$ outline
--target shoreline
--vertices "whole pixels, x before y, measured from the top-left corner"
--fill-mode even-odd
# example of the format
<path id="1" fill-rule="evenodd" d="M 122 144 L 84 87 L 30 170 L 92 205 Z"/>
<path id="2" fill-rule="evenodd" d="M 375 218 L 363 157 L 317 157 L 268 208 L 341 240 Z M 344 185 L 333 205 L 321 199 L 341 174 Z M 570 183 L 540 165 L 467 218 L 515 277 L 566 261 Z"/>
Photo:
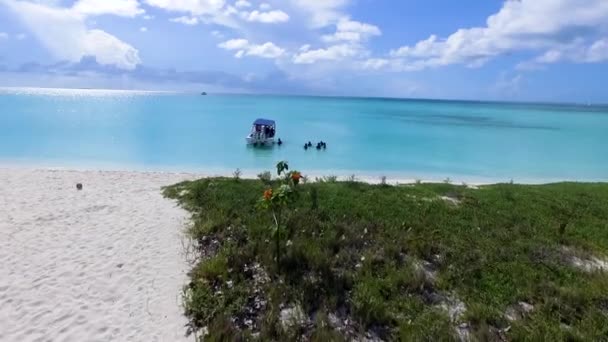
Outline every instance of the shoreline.
<path id="1" fill-rule="evenodd" d="M 328 171 L 310 170 L 296 167 L 303 175 L 308 177 L 311 182 L 317 178 L 321 179 L 325 177 L 335 176 L 340 181 L 347 181 L 354 175 L 356 181 L 371 184 L 380 184 L 385 176 L 386 182 L 391 185 L 422 183 L 445 183 L 448 179 L 450 184 L 463 184 L 477 186 L 514 182 L 515 184 L 528 185 L 539 185 L 566 182 L 585 183 L 607 183 L 608 179 L 541 178 L 525 177 L 520 178 L 484 177 L 480 176 L 427 174 L 422 177 L 410 172 L 386 171 L 326 170 Z M 54 167 L 52 162 L 45 165 L 32 163 L 14 163 L 0 161 L 0 170 L 24 171 L 55 171 L 80 172 L 119 173 L 172 175 L 197 178 L 233 177 L 236 169 L 232 169 L 212 167 L 207 168 L 195 167 L 185 167 L 173 166 L 169 167 L 155 166 L 142 166 L 111 164 L 85 165 L 68 164 Z M 258 179 L 257 175 L 265 171 L 270 171 L 275 178 L 274 169 L 239 169 L 241 173 L 240 178 L 245 179 Z"/>

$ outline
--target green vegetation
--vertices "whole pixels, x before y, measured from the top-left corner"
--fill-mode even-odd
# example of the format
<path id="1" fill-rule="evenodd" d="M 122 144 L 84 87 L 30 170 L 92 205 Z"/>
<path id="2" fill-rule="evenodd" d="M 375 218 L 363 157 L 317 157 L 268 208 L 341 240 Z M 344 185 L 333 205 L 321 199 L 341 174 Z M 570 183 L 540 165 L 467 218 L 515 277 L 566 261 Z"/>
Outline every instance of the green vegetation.
<path id="1" fill-rule="evenodd" d="M 272 180 L 272 175 L 270 171 L 265 171 L 257 175 L 258 179 L 264 183 L 265 184 L 270 184 Z"/>
<path id="2" fill-rule="evenodd" d="M 474 189 L 445 183 L 392 186 L 336 181 L 333 177 L 297 186 L 297 193 L 282 212 L 281 256 L 277 261 L 275 242 L 269 232 L 275 223 L 269 210 L 260 210 L 259 203 L 265 191 L 280 186 L 279 181 L 262 180 L 206 179 L 178 184 L 165 189 L 166 196 L 177 199 L 194 214 L 190 234 L 196 243 L 200 261 L 191 272 L 191 280 L 185 290 L 185 306 L 192 331 L 209 331 L 204 340 L 295 340 L 336 341 L 367 338 L 371 340 L 443 341 L 469 337 L 474 340 L 608 340 L 608 271 L 602 263 L 608 255 L 608 185 L 567 183 L 539 186 L 501 184 Z"/>

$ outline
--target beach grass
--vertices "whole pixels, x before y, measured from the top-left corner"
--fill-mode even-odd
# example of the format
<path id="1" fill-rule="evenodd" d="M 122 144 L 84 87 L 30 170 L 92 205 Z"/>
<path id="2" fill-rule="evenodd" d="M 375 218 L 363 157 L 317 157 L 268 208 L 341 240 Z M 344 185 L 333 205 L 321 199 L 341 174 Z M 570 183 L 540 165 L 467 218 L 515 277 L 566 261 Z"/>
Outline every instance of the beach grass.
<path id="1" fill-rule="evenodd" d="M 277 266 L 269 229 L 273 220 L 267 211 L 257 210 L 263 192 L 277 181 L 215 178 L 177 184 L 165 189 L 165 195 L 176 199 L 192 213 L 193 223 L 189 232 L 198 250 L 198 258 L 184 292 L 186 314 L 190 321 L 190 329 L 208 340 L 297 340 L 334 341 L 360 339 L 384 340 L 602 340 L 608 337 L 608 184 L 588 184 L 566 183 L 546 185 L 500 184 L 475 188 L 450 184 L 370 185 L 351 179 L 347 182 L 337 182 L 332 178 L 298 186 L 297 196 L 286 215 L 286 235 L 282 242 L 283 256 Z"/>

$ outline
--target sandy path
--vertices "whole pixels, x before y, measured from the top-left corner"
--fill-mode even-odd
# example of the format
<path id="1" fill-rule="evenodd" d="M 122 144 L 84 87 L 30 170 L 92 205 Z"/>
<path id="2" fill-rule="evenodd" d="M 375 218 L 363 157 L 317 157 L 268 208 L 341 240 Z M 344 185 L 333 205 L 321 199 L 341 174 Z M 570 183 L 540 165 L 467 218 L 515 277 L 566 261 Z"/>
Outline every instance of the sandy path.
<path id="1" fill-rule="evenodd" d="M 181 246 L 181 231 L 189 216 L 173 202 L 162 197 L 159 187 L 193 177 L 186 175 L 142 173 L 12 170 L 0 169 L 0 341 L 190 341 L 194 338 L 184 338 L 186 320 L 182 314 L 180 295 L 182 286 L 186 281 L 186 269 Z M 84 183 L 84 191 L 77 191 L 75 185 L 78 181 Z"/>

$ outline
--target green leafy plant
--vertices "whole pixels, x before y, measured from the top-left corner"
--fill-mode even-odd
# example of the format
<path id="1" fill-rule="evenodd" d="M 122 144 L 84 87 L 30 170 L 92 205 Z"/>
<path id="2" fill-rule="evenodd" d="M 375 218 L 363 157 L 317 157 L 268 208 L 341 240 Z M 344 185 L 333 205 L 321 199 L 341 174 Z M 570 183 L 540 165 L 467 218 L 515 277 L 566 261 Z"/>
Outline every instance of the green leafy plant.
<path id="1" fill-rule="evenodd" d="M 318 207 L 318 191 L 317 186 L 313 185 L 310 189 L 311 208 L 312 210 L 316 210 Z"/>
<path id="2" fill-rule="evenodd" d="M 270 171 L 265 171 L 257 175 L 258 179 L 260 179 L 263 183 L 268 184 L 272 181 L 272 175 Z"/>
<path id="3" fill-rule="evenodd" d="M 281 161 L 276 164 L 277 171 L 277 175 L 279 176 L 286 171 L 290 170 L 289 169 L 288 163 L 285 161 Z"/>
<path id="4" fill-rule="evenodd" d="M 334 175 L 331 175 L 323 177 L 322 181 L 328 183 L 333 183 L 337 182 L 338 178 L 338 177 Z"/>
<path id="5" fill-rule="evenodd" d="M 281 184 L 275 189 L 270 188 L 264 191 L 260 204 L 261 209 L 270 211 L 272 215 L 273 223 L 271 227 L 271 234 L 275 244 L 275 257 L 277 265 L 277 269 L 280 273 L 280 265 L 282 253 L 281 247 L 283 238 L 287 229 L 284 224 L 285 219 L 284 217 L 289 205 L 293 202 L 296 195 L 296 189 L 302 177 L 301 173 L 297 171 L 286 172 L 290 169 L 286 161 L 282 161 L 277 164 L 277 171 Z"/>

